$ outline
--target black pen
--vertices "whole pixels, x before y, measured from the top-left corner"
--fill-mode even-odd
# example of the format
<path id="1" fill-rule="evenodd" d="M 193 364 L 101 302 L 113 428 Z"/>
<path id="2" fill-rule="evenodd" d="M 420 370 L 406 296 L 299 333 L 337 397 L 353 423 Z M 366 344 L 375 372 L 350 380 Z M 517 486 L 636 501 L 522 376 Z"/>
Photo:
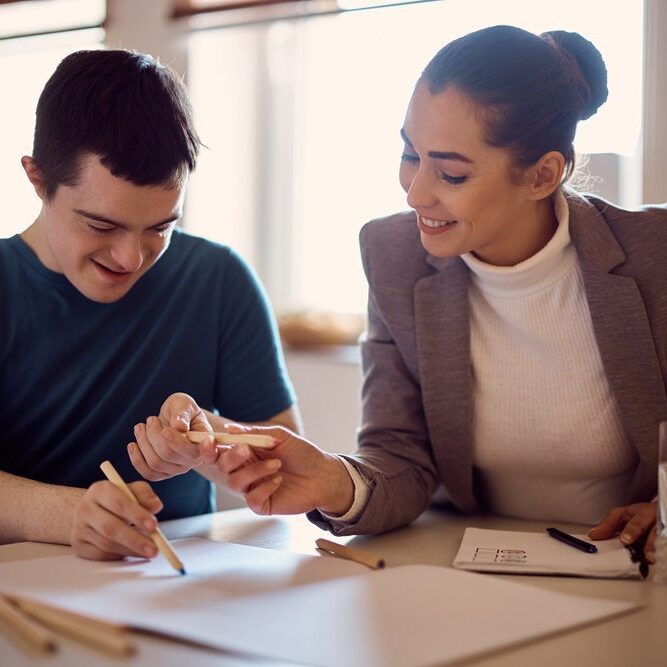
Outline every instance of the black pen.
<path id="1" fill-rule="evenodd" d="M 629 551 L 632 563 L 633 562 L 639 563 L 639 571 L 642 578 L 646 578 L 649 571 L 649 565 L 644 552 L 644 546 L 649 532 L 645 532 L 637 541 L 624 547 Z"/>
<path id="2" fill-rule="evenodd" d="M 596 553 L 598 550 L 596 546 L 588 542 L 581 540 L 554 527 L 550 527 L 545 530 L 551 537 L 582 551 L 590 553 Z"/>

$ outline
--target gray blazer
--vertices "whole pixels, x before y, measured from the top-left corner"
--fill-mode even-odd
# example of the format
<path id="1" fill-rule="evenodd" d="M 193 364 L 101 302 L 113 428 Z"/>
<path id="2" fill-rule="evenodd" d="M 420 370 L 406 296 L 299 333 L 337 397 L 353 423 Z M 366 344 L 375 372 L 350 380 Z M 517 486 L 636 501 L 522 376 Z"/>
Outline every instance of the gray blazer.
<path id="1" fill-rule="evenodd" d="M 317 512 L 309 513 L 311 520 L 337 534 L 378 533 L 412 522 L 428 505 L 436 488 L 442 483 L 453 503 L 465 513 L 484 509 L 472 466 L 472 380 L 470 348 L 468 288 L 469 270 L 460 258 L 436 258 L 425 253 L 412 211 L 369 222 L 359 234 L 363 263 L 369 285 L 368 329 L 361 344 L 364 376 L 362 424 L 356 454 L 347 457 L 370 486 L 370 499 L 360 519 L 344 527 L 331 522 Z M 657 464 L 657 423 L 667 417 L 667 205 L 625 211 L 597 198 L 566 192 L 570 215 L 570 234 L 578 254 L 594 330 L 606 373 L 629 442 L 638 450 L 639 465 L 627 493 L 627 503 L 650 500 L 656 492 Z"/>

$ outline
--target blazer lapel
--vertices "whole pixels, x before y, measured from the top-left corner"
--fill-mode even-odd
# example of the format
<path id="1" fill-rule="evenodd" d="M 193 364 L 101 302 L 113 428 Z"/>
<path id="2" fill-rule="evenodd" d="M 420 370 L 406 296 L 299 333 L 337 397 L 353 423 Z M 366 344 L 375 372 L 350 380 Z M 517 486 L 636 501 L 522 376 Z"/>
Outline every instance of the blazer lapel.
<path id="1" fill-rule="evenodd" d="M 471 439 L 472 435 L 472 380 L 470 348 L 468 289 L 468 269 L 460 258 L 444 259 L 429 257 L 427 261 L 438 269 L 438 273 L 423 278 L 416 284 L 414 294 L 416 337 L 423 405 L 436 463 L 445 486 L 451 498 L 461 510 L 470 511 L 477 509 L 473 488 Z"/>
<path id="2" fill-rule="evenodd" d="M 570 232 L 578 254 L 595 335 L 609 385 L 616 399 L 620 417 L 630 441 L 636 447 L 641 462 L 629 493 L 630 498 L 653 483 L 657 463 L 657 423 L 664 417 L 667 399 L 653 339 L 643 300 L 633 277 L 618 275 L 609 272 L 625 260 L 625 254 L 600 213 L 592 205 L 576 203 L 570 206 Z"/>

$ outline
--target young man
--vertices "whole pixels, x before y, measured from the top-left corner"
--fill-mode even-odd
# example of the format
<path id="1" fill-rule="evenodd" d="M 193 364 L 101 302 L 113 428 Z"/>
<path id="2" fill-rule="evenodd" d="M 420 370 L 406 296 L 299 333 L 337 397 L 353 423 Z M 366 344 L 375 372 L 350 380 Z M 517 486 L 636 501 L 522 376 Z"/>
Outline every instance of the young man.
<path id="1" fill-rule="evenodd" d="M 188 464 L 160 466 L 130 441 L 133 425 L 159 412 L 159 416 L 148 420 L 156 433 L 210 428 L 211 411 L 237 421 L 264 421 L 297 429 L 299 420 L 269 307 L 254 274 L 232 250 L 177 231 L 189 173 L 194 169 L 200 144 L 184 89 L 173 73 L 147 55 L 121 51 L 81 51 L 64 58 L 44 88 L 37 109 L 33 156 L 22 158 L 23 167 L 43 205 L 37 219 L 22 234 L 0 241 L 0 512 L 0 542 L 31 540 L 72 544 L 79 555 L 91 558 L 117 558 L 127 554 L 155 555 L 154 545 L 140 529 L 151 530 L 163 502 L 162 520 L 212 511 L 212 480 L 217 481 L 215 468 L 202 466 L 193 445 Z M 99 473 L 99 463 L 108 458 L 127 481 L 138 478 L 132 463 L 150 479 L 167 478 L 155 485 L 156 496 L 144 481 L 131 484 L 142 506 L 133 505 Z M 138 426 L 134 434 L 141 446 L 146 441 Z M 151 463 L 162 475 L 149 475 Z"/>

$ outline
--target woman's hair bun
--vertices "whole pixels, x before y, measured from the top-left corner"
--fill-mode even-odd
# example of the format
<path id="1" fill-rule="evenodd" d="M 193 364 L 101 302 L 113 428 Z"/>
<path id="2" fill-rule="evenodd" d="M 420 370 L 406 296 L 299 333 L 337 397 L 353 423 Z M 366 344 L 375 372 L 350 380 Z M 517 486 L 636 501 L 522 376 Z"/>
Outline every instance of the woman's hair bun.
<path id="1" fill-rule="evenodd" d="M 589 41 L 576 32 L 557 30 L 541 34 L 542 38 L 551 38 L 557 47 L 567 56 L 573 58 L 579 69 L 590 94 L 585 94 L 582 99 L 582 108 L 579 116 L 579 120 L 584 120 L 595 114 L 598 109 L 606 100 L 608 95 L 607 82 L 607 70 L 603 59 L 597 48 Z"/>

